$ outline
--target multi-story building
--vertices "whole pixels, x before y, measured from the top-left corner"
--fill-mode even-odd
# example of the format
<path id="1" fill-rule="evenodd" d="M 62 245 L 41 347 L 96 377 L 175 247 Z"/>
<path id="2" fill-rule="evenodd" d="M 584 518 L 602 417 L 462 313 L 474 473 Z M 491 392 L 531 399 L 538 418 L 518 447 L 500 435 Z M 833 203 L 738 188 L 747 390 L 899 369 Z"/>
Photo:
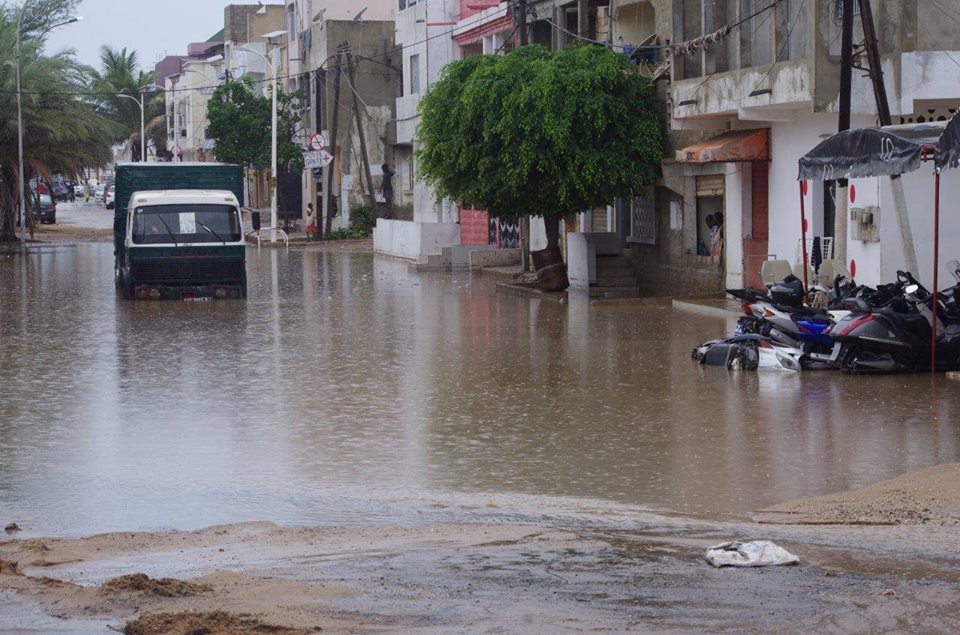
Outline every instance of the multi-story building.
<path id="1" fill-rule="evenodd" d="M 340 0 L 285 0 L 283 29 L 288 33 L 279 51 L 280 71 L 288 91 L 299 91 L 303 96 L 299 140 L 306 150 L 314 133 L 322 133 L 334 158 L 328 169 L 332 173 L 335 228 L 349 226 L 351 209 L 378 204 L 370 199 L 370 191 L 380 189 L 381 164 L 393 162 L 389 151 L 394 117 L 393 109 L 400 77 L 396 66 L 400 56 L 394 45 L 394 18 L 397 10 L 394 0 L 379 0 L 358 4 Z M 309 219 L 307 205 L 312 203 L 315 212 L 324 212 L 324 170 L 311 168 L 299 175 L 287 175 L 284 189 L 288 200 L 295 199 L 303 220 Z M 363 145 L 353 105 L 358 107 L 362 124 Z M 336 147 L 332 146 L 335 113 L 337 119 Z M 339 80 L 339 108 L 335 107 L 335 94 Z M 346 50 L 350 53 L 352 64 L 348 64 Z M 339 51 L 340 73 L 336 69 Z M 367 177 L 368 167 L 371 174 L 369 183 Z"/>
<path id="2" fill-rule="evenodd" d="M 643 254 L 649 267 L 681 271 L 685 265 L 713 268 L 714 288 L 758 283 L 757 272 L 763 259 L 778 258 L 795 263 L 802 259 L 798 159 L 826 137 L 837 132 L 840 79 L 842 0 L 783 0 L 774 4 L 761 0 L 673 0 L 671 112 L 674 130 L 721 129 L 726 136 L 708 142 L 713 150 L 704 153 L 705 146 L 682 147 L 675 164 L 669 166 L 669 188 L 663 192 L 673 206 L 674 216 L 665 213 L 659 241 Z M 960 11 L 945 3 L 926 1 L 872 0 L 884 82 L 895 124 L 947 120 L 960 101 Z M 890 179 L 852 179 L 847 193 L 850 209 L 840 220 L 847 228 L 845 244 L 832 245 L 838 205 L 833 181 L 811 181 L 804 197 L 809 226 L 807 250 L 815 236 L 827 256 L 845 253 L 844 263 L 869 285 L 892 279 L 896 270 L 904 267 L 905 257 Z M 908 221 L 917 253 L 930 243 L 932 232 L 931 170 L 902 176 Z M 852 128 L 877 125 L 877 109 L 872 85 L 865 72 L 854 70 L 852 84 Z M 708 232 L 706 216 L 724 212 L 725 251 L 720 258 L 695 255 Z M 942 229 L 946 249 L 960 249 L 960 220 L 950 218 Z M 864 216 L 852 208 L 876 207 L 869 217 L 875 229 L 861 232 Z M 960 183 L 949 174 L 942 180 L 950 195 L 960 194 Z M 853 42 L 864 40 L 856 1 Z M 933 266 L 920 257 L 919 274 L 929 282 Z"/>
<path id="3" fill-rule="evenodd" d="M 453 202 L 437 200 L 433 192 L 417 178 L 412 154 L 416 144 L 417 108 L 421 93 L 438 78 L 444 64 L 473 55 L 509 53 L 518 43 L 516 4 L 491 0 L 461 0 L 459 6 L 433 0 L 406 4 L 397 17 L 397 42 L 403 46 L 404 93 L 397 101 L 397 164 L 405 179 L 410 174 L 410 192 L 403 201 L 413 206 L 411 222 L 381 223 L 382 229 L 375 233 L 375 250 L 421 261 L 440 254 L 445 247 L 478 246 L 516 247 L 520 241 L 516 219 L 489 219 L 486 211 L 458 207 Z M 538 2 L 528 1 L 528 41 L 556 50 L 579 38 L 608 44 L 627 54 L 657 49 L 638 49 L 643 45 L 656 45 L 671 23 L 668 2 L 653 0 L 618 0 L 602 6 L 592 2 Z M 633 240 L 644 220 L 633 209 L 652 215 L 652 206 L 639 198 L 602 209 L 586 211 L 566 230 L 614 234 L 623 247 Z M 530 229 L 531 248 L 542 248 L 546 241 L 541 222 L 532 222 Z M 645 55 L 651 69 L 663 75 L 668 67 L 655 56 Z M 669 11 L 657 13 L 654 6 L 666 4 Z"/>

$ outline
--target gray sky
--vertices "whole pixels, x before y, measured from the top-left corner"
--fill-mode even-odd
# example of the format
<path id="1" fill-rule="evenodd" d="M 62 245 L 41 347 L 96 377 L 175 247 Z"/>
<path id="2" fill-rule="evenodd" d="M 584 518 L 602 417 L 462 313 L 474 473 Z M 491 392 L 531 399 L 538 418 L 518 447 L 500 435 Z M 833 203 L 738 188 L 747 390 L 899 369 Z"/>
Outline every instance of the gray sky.
<path id="1" fill-rule="evenodd" d="M 49 36 L 47 46 L 49 52 L 70 48 L 76 49 L 80 62 L 99 67 L 99 50 L 104 43 L 118 49 L 137 50 L 140 65 L 147 70 L 152 69 L 159 56 L 166 54 L 185 54 L 188 43 L 205 41 L 222 29 L 224 8 L 232 0 L 82 0 L 79 10 L 85 21 L 58 28 Z M 246 0 L 252 4 L 257 0 Z"/>

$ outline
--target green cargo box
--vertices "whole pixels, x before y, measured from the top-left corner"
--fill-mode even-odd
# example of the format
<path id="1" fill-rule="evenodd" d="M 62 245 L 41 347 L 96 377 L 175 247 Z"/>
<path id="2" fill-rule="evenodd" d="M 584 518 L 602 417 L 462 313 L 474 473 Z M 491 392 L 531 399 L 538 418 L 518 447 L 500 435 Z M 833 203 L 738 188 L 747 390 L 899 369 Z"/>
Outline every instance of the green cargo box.
<path id="1" fill-rule="evenodd" d="M 124 242 L 126 231 L 127 207 L 132 194 L 137 191 L 184 190 L 188 189 L 209 190 L 223 190 L 232 191 L 242 205 L 244 200 L 244 172 L 242 166 L 216 163 L 187 163 L 177 162 L 159 163 L 125 163 L 116 165 L 114 225 L 115 258 L 118 265 L 124 261 Z"/>

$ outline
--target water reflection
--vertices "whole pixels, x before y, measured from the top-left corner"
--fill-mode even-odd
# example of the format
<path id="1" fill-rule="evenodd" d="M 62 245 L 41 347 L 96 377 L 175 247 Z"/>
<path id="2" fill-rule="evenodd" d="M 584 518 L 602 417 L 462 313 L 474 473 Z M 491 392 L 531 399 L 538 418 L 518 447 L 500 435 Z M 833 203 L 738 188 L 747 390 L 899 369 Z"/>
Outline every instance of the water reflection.
<path id="1" fill-rule="evenodd" d="M 131 303 L 115 298 L 110 245 L 83 245 L 0 259 L 0 518 L 23 519 L 42 532 L 83 533 L 113 529 L 188 527 L 246 519 L 309 522 L 396 520 L 412 502 L 438 492 L 502 492 L 587 497 L 702 514 L 736 514 L 784 499 L 864 485 L 930 463 L 958 460 L 957 393 L 942 385 L 937 396 L 938 422 L 929 416 L 930 384 L 926 377 L 852 378 L 831 374 L 740 374 L 693 365 L 688 356 L 693 343 L 731 330 L 731 320 L 686 315 L 663 306 L 590 306 L 575 297 L 566 305 L 496 294 L 488 282 L 467 274 L 412 274 L 403 263 L 367 255 L 273 250 L 249 251 L 250 298 L 247 302 Z"/>

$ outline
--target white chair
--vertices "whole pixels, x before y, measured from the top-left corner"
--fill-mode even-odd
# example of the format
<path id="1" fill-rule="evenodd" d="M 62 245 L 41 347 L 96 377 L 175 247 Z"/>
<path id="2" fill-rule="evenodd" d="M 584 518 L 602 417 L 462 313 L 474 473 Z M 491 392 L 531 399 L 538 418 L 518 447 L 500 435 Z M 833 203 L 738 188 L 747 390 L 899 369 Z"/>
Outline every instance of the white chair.
<path id="1" fill-rule="evenodd" d="M 767 288 L 782 280 L 792 273 L 789 262 L 785 260 L 765 260 L 761 267 L 761 280 Z"/>

